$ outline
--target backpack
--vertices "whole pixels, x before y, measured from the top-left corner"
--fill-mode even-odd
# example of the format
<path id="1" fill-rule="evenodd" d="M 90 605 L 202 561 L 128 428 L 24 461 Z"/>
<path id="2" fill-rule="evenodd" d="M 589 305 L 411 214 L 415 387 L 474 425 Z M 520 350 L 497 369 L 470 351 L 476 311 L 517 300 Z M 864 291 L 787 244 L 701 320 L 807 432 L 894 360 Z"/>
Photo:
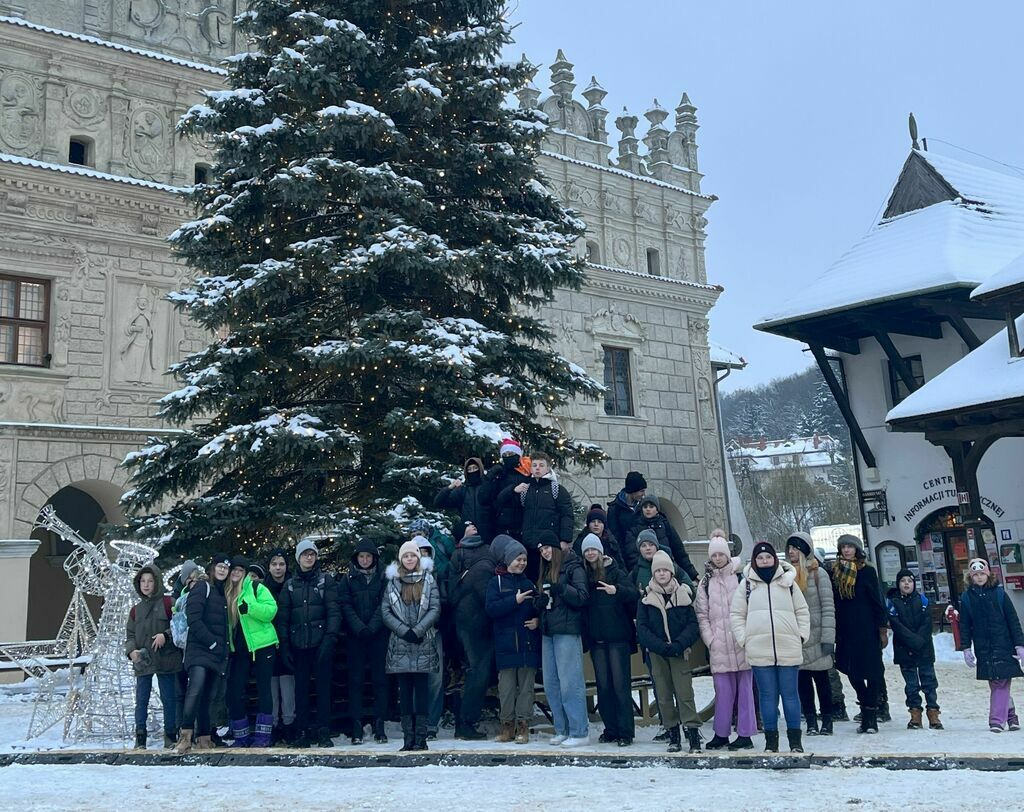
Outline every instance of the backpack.
<path id="1" fill-rule="evenodd" d="M 171 611 L 170 625 L 172 638 L 175 645 L 179 648 L 184 650 L 187 644 L 188 626 L 185 608 L 189 592 L 183 592 L 175 602 Z M 205 582 L 207 590 L 206 598 L 210 597 L 210 585 L 208 581 Z"/>

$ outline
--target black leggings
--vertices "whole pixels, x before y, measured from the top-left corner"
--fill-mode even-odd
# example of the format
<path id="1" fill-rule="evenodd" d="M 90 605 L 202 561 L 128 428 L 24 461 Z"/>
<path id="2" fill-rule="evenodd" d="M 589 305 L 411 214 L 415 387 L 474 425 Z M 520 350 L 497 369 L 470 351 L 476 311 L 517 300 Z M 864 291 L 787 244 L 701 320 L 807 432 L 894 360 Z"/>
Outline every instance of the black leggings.
<path id="1" fill-rule="evenodd" d="M 250 670 L 254 670 L 258 692 L 258 714 L 273 715 L 273 699 L 271 687 L 276 653 L 276 646 L 266 646 L 253 654 L 247 651 L 238 652 L 232 655 L 229 665 L 226 696 L 230 718 L 233 722 L 247 719 L 247 692 Z"/>
<path id="2" fill-rule="evenodd" d="M 815 692 L 817 693 L 819 712 L 822 717 L 831 716 L 832 710 L 832 702 L 831 689 L 828 670 L 807 671 L 801 669 L 798 676 L 798 689 L 802 711 L 805 716 L 815 713 Z"/>
<path id="3" fill-rule="evenodd" d="M 183 712 L 181 720 L 181 729 L 194 730 L 195 737 L 211 735 L 212 731 L 210 717 L 210 702 L 216 686 L 221 677 L 216 670 L 200 666 L 193 666 L 188 669 L 188 684 L 183 703 Z"/>
<path id="4" fill-rule="evenodd" d="M 424 673 L 400 673 L 396 675 L 398 685 L 400 708 L 401 716 L 425 716 L 429 711 L 428 688 L 428 675 Z"/>

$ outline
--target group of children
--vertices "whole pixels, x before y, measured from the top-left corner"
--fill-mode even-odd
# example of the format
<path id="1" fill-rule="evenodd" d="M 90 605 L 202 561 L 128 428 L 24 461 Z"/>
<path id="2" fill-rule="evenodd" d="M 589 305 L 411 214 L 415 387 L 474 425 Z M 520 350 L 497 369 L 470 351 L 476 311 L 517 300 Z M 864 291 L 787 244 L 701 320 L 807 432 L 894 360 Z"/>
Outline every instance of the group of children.
<path id="1" fill-rule="evenodd" d="M 479 459 L 467 462 L 461 479 L 438 495 L 438 501 L 460 513 L 454 538 L 417 519 L 395 561 L 384 568 L 375 544 L 360 541 L 345 572 L 332 575 L 321 568 L 315 539 L 303 539 L 294 551 L 295 573 L 283 549 L 272 552 L 265 568 L 219 554 L 205 571 L 187 561 L 179 576 L 181 596 L 165 597 L 159 569 L 144 566 L 134 581 L 140 598 L 128 620 L 126 650 L 138 677 L 136 713 L 137 746 L 144 746 L 152 676 L 156 674 L 164 707 L 165 744 L 181 753 L 214 745 L 210 703 L 222 678 L 235 747 L 266 746 L 279 739 L 302 746 L 330 746 L 331 677 L 337 645 L 345 644 L 351 742 L 363 742 L 365 683 L 373 687 L 373 739 L 385 743 L 391 679 L 397 685 L 404 751 L 425 750 L 437 731 L 444 705 L 446 662 L 461 661 L 463 682 L 454 735 L 469 740 L 486 738 L 477 725 L 496 668 L 501 727 L 496 741 L 528 743 L 538 668 L 555 730 L 548 743 L 570 748 L 590 741 L 583 654 L 589 650 L 604 730 L 599 741 L 629 746 L 635 735 L 630 657 L 639 649 L 651 676 L 669 751 L 700 751 L 702 740 L 692 681 L 699 640 L 707 647 L 715 689 L 714 732 L 707 749 L 750 750 L 760 717 L 767 752 L 779 750 L 780 699 L 790 751 L 802 752 L 802 715 L 810 735 L 832 735 L 833 712 L 829 676 L 834 666 L 847 675 L 862 707 L 858 732 L 875 733 L 883 687 L 881 653 L 893 628 L 896 661 L 904 675 L 911 728 L 922 727 L 922 691 L 931 728 L 941 728 L 928 604 L 907 570 L 885 600 L 858 538 L 843 536 L 830 574 L 818 559 L 805 533 L 790 536 L 783 559 L 769 543 L 757 543 L 746 566 L 733 556 L 721 530 L 712 534 L 703 575 L 698 573 L 641 474 L 632 471 L 608 510 L 592 505 L 582 532 L 572 539 L 571 502 L 543 454 L 525 463 L 518 445 L 505 441 L 500 464 L 485 472 Z M 1024 635 L 1010 602 L 980 559 L 971 563 L 970 583 L 961 601 L 961 642 L 966 658 L 992 686 L 991 730 L 1017 729 L 1009 700 L 1010 679 L 1021 675 Z M 250 725 L 248 684 L 255 675 L 258 714 Z"/>

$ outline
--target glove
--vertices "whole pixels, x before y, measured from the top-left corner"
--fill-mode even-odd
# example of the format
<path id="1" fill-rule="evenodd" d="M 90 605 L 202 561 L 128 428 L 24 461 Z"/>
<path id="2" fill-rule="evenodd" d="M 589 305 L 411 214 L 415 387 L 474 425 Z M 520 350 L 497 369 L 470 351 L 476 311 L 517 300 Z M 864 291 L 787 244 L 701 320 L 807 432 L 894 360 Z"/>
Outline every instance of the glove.
<path id="1" fill-rule="evenodd" d="M 973 668 L 976 666 L 977 661 L 973 651 L 969 650 L 965 650 L 963 653 L 964 659 L 967 666 Z"/>
<path id="2" fill-rule="evenodd" d="M 549 598 L 546 594 L 542 593 L 533 597 L 532 602 L 534 608 L 538 613 L 546 609 Z"/>
<path id="3" fill-rule="evenodd" d="M 565 584 L 558 582 L 551 585 L 549 591 L 552 597 L 559 596 L 565 592 Z"/>
<path id="4" fill-rule="evenodd" d="M 248 613 L 248 603 L 243 601 L 242 603 L 238 605 L 238 611 L 240 615 L 244 615 Z"/>
<path id="5" fill-rule="evenodd" d="M 826 643 L 822 644 L 822 652 L 824 656 L 828 656 L 830 657 L 834 655 L 835 648 L 834 644 Z"/>
<path id="6" fill-rule="evenodd" d="M 417 634 L 411 629 L 409 629 L 401 635 L 402 639 L 411 644 L 419 644 L 421 641 Z"/>
<path id="7" fill-rule="evenodd" d="M 1024 646 L 1017 646 L 1015 649 L 1016 656 L 1020 661 L 1024 661 Z"/>

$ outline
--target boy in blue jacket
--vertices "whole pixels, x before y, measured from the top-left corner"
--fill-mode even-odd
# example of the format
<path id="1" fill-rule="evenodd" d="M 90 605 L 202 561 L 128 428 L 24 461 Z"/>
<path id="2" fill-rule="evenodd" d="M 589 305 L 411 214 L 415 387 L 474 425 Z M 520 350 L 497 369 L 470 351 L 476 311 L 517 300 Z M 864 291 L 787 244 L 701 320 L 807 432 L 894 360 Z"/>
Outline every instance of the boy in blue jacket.
<path id="1" fill-rule="evenodd" d="M 922 691 L 924 697 L 930 729 L 942 729 L 937 694 L 938 683 L 934 666 L 935 658 L 929 602 L 926 596 L 918 592 L 914 574 L 908 569 L 901 569 L 897 576 L 897 586 L 888 591 L 886 605 L 893 633 L 894 661 L 900 668 L 905 684 L 906 704 L 911 716 L 907 729 L 922 729 Z"/>

